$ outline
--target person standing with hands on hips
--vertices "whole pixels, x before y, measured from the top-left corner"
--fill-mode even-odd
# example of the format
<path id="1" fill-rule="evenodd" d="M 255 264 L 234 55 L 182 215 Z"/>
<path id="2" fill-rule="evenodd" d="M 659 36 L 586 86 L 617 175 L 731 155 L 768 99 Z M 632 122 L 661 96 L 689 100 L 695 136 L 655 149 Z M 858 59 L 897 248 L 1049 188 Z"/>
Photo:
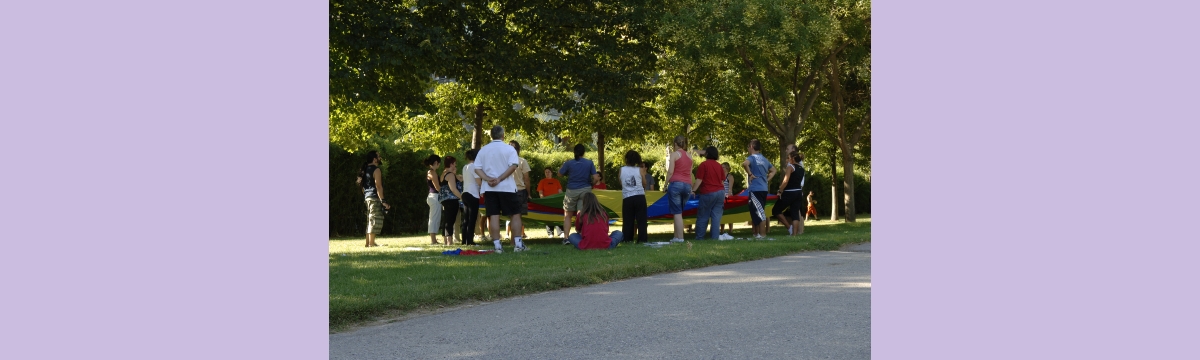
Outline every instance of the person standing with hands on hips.
<path id="1" fill-rule="evenodd" d="M 761 153 L 761 145 L 758 139 L 752 139 L 746 148 L 750 154 L 742 164 L 747 174 L 749 198 L 748 204 L 752 222 L 754 237 L 758 239 L 764 238 L 766 234 L 766 224 L 768 220 L 765 210 L 766 199 L 769 181 L 776 173 L 776 169 Z"/>

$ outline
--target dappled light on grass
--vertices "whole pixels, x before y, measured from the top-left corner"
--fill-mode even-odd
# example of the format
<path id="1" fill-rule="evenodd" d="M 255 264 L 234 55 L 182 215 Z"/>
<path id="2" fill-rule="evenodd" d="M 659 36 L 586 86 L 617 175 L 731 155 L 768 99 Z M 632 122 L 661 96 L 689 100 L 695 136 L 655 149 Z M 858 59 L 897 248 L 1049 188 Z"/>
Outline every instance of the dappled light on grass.
<path id="1" fill-rule="evenodd" d="M 488 301 L 540 292 L 710 266 L 774 257 L 803 251 L 834 250 L 844 244 L 870 240 L 870 218 L 861 218 L 859 223 L 809 224 L 804 235 L 793 237 L 778 233 L 785 230 L 778 226 L 770 228 L 775 241 L 734 240 L 724 241 L 689 239 L 692 249 L 681 243 L 657 248 L 623 242 L 617 249 L 580 251 L 555 239 L 531 239 L 531 252 L 511 253 L 512 241 L 505 242 L 505 253 L 470 256 L 445 256 L 442 251 L 471 247 L 429 246 L 427 234 L 377 238 L 382 247 L 364 248 L 362 239 L 330 239 L 330 326 L 333 331 L 385 315 L 395 316 L 419 309 L 436 309 L 477 301 Z M 805 280 L 799 278 L 745 277 L 723 271 L 690 275 L 694 280 L 677 284 L 684 285 L 707 282 L 740 282 L 777 286 L 803 285 Z M 668 241 L 672 235 L 668 226 L 651 227 L 650 241 Z M 741 226 L 733 233 L 736 238 L 749 236 L 749 228 Z M 844 286 L 870 289 L 868 278 L 865 287 L 857 282 Z M 406 247 L 426 248 L 426 251 L 405 251 Z M 491 242 L 473 249 L 492 249 Z M 528 228 L 527 233 L 534 235 L 539 228 Z M 617 297 L 623 294 L 603 294 Z"/>

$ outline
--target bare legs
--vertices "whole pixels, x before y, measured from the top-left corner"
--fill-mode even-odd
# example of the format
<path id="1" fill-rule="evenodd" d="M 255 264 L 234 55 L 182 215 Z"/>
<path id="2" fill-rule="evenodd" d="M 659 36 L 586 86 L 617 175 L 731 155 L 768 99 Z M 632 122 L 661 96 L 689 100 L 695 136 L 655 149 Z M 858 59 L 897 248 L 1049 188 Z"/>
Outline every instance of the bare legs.
<path id="1" fill-rule="evenodd" d="M 489 231 L 492 240 L 497 240 L 501 239 L 500 236 L 499 221 L 500 215 L 493 215 L 489 217 L 488 225 Z"/>
<path id="2" fill-rule="evenodd" d="M 479 224 L 479 234 L 485 237 L 490 234 L 489 230 L 490 228 L 489 223 L 490 225 L 490 217 L 489 217 L 481 213 Z"/>
<path id="3" fill-rule="evenodd" d="M 488 225 L 493 241 L 501 239 L 500 234 L 500 215 L 495 215 L 490 216 L 489 225 Z M 519 214 L 515 214 L 510 216 L 512 225 L 514 227 L 522 227 L 521 219 Z"/>
<path id="4" fill-rule="evenodd" d="M 564 239 L 570 236 L 571 228 L 571 219 L 573 212 L 565 211 L 564 213 L 564 217 L 562 230 Z"/>
<path id="5" fill-rule="evenodd" d="M 674 214 L 674 238 L 679 239 L 684 239 L 684 222 L 682 214 Z"/>

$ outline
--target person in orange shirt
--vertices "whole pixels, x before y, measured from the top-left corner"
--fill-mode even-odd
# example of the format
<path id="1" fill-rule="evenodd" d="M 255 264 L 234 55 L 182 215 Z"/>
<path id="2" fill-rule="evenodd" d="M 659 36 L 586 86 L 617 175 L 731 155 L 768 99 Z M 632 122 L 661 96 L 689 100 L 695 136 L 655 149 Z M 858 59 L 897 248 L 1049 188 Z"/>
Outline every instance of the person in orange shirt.
<path id="1" fill-rule="evenodd" d="M 544 167 L 544 177 L 537 185 L 537 189 L 540 198 L 553 195 L 559 194 L 562 189 L 561 183 L 553 177 L 554 174 L 551 167 Z M 554 230 L 557 226 L 560 237 L 563 233 L 563 230 L 560 225 L 547 225 L 547 232 L 550 237 L 554 237 Z"/>

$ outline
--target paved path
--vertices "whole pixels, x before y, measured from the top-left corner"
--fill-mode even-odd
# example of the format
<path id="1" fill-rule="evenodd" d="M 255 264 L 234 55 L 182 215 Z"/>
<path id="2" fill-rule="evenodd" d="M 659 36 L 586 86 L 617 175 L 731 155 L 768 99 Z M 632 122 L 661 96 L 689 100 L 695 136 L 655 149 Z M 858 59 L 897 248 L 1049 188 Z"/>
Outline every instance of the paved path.
<path id="1" fill-rule="evenodd" d="M 843 251 L 802 253 L 788 256 L 652 276 L 526 296 L 330 335 L 330 359 L 693 359 L 870 359 L 871 311 L 870 242 L 846 247 Z"/>

